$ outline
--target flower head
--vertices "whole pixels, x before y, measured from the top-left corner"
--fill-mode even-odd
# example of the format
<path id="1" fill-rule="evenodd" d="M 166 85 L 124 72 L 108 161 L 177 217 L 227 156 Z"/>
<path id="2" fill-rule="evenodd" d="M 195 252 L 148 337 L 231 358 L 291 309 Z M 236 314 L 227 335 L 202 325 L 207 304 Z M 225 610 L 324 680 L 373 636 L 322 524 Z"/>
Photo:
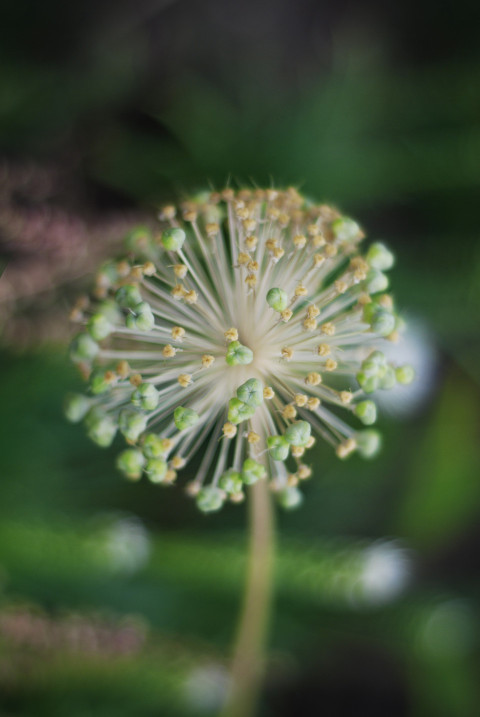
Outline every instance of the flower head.
<path id="1" fill-rule="evenodd" d="M 154 483 L 171 484 L 179 471 L 197 452 L 201 458 L 195 478 L 186 488 L 203 511 L 218 510 L 227 499 L 238 503 L 244 498 L 244 486 L 268 478 L 282 505 L 292 508 L 302 500 L 297 484 L 313 474 L 306 455 L 319 435 L 344 459 L 355 451 L 368 458 L 377 452 L 381 438 L 370 426 L 376 421 L 376 407 L 369 394 L 413 379 L 411 368 L 389 363 L 379 347 L 383 341 L 396 339 L 401 322 L 394 313 L 387 274 L 395 259 L 382 243 L 373 243 L 363 257 L 358 250 L 364 235 L 357 223 L 325 205 L 315 205 L 294 190 L 230 190 L 201 196 L 176 208 L 168 205 L 159 214 L 161 226 L 158 236 L 141 227 L 128 236 L 126 258 L 103 265 L 97 275 L 92 299 L 81 299 L 72 316 L 85 327 L 73 340 L 70 353 L 89 382 L 88 396 L 75 395 L 67 402 L 67 416 L 74 421 L 84 420 L 89 436 L 101 446 L 110 445 L 119 431 L 129 446 L 120 453 L 116 464 L 128 479 L 137 480 L 144 474 Z"/>

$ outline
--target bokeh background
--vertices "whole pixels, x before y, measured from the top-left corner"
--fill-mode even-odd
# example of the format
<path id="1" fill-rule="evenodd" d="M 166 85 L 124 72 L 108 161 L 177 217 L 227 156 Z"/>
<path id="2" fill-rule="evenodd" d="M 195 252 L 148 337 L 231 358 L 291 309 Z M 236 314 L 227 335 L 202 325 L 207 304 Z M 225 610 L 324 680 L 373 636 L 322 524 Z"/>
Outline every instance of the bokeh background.
<path id="1" fill-rule="evenodd" d="M 225 667 L 240 601 L 245 560 L 245 506 L 232 506 L 211 517 L 200 515 L 180 491 L 127 483 L 115 472 L 112 450 L 100 450 L 62 417 L 62 396 L 81 383 L 66 358 L 69 305 L 101 258 L 115 253 L 123 233 L 138 221 L 151 221 L 158 204 L 200 188 L 233 185 L 293 184 L 309 195 L 332 202 L 360 221 L 371 238 L 386 240 L 398 256 L 393 282 L 396 300 L 412 327 L 403 349 L 420 374 L 413 388 L 381 405 L 385 448 L 376 462 L 338 461 L 319 445 L 315 450 L 315 478 L 306 487 L 306 503 L 296 512 L 278 515 L 279 543 L 268 671 L 260 711 L 262 716 L 463 717 L 478 715 L 480 652 L 480 400 L 480 270 L 479 217 L 480 163 L 480 5 L 468 0 L 371 2 L 296 0 L 119 0 L 18 2 L 3 0 L 0 27 L 0 361 L 0 715 L 28 717 L 198 717 L 216 714 L 226 685 Z"/>

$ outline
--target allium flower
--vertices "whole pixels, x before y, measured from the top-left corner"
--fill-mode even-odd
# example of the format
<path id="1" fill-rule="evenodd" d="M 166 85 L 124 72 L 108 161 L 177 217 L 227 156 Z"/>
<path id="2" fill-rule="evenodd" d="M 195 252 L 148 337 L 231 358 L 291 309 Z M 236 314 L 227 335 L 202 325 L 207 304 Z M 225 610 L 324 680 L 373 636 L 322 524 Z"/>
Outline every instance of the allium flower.
<path id="1" fill-rule="evenodd" d="M 73 395 L 67 403 L 66 414 L 73 421 L 84 420 L 90 438 L 102 446 L 109 446 L 119 430 L 129 446 L 118 455 L 117 466 L 129 478 L 136 481 L 144 473 L 153 483 L 170 484 L 197 452 L 201 462 L 187 490 L 203 511 L 218 510 L 227 498 L 236 503 L 244 498 L 244 486 L 266 478 L 284 507 L 294 507 L 301 499 L 298 483 L 312 474 L 306 453 L 320 435 L 343 459 L 355 451 L 368 458 L 376 453 L 381 438 L 371 427 L 377 415 L 370 393 L 413 380 L 410 366 L 395 367 L 378 348 L 378 338 L 396 340 L 400 322 L 394 312 L 386 272 L 394 263 L 393 255 L 382 243 L 374 243 L 362 257 L 357 249 L 364 236 L 357 223 L 329 207 L 312 203 L 294 190 L 230 190 L 199 196 L 177 208 L 167 205 L 160 213 L 161 231 L 156 235 L 141 227 L 128 236 L 126 259 L 104 265 L 98 272 L 93 300 L 81 299 L 72 316 L 86 327 L 71 343 L 71 356 L 89 381 L 88 395 Z"/>

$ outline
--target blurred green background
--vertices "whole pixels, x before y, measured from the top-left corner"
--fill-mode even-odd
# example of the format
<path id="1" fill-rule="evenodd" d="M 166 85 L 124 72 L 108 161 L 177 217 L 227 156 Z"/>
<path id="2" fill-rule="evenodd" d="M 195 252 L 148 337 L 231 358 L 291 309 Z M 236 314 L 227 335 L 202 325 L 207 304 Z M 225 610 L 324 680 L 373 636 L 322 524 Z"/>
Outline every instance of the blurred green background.
<path id="1" fill-rule="evenodd" d="M 467 717 L 478 715 L 480 652 L 480 451 L 479 351 L 480 275 L 479 215 L 480 163 L 480 12 L 475 2 L 346 2 L 222 0 L 105 1 L 21 3 L 4 1 L 0 26 L 0 262 L 1 364 L 0 579 L 0 715 L 30 717 L 135 717 L 215 715 L 225 687 L 225 669 L 241 595 L 245 562 L 245 508 L 232 506 L 211 517 L 201 516 L 180 491 L 126 483 L 116 474 L 112 450 L 100 451 L 62 417 L 62 396 L 81 383 L 66 359 L 69 305 L 100 258 L 113 252 L 126 227 L 153 216 L 157 204 L 205 187 L 219 188 L 225 183 L 294 185 L 307 194 L 333 203 L 360 221 L 369 237 L 385 239 L 398 256 L 392 282 L 397 303 L 412 327 L 405 351 L 420 375 L 412 390 L 383 406 L 384 451 L 375 463 L 339 462 L 320 444 L 315 450 L 316 477 L 306 487 L 306 499 L 299 511 L 278 515 L 279 541 L 269 667 L 261 704 L 261 716 Z"/>

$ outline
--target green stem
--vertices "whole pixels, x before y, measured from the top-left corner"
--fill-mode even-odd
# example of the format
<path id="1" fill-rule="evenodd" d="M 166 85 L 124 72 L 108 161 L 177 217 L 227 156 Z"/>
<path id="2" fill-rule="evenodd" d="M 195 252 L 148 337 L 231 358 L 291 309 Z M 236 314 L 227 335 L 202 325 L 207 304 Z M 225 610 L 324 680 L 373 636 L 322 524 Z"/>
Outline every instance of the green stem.
<path id="1" fill-rule="evenodd" d="M 265 652 L 272 583 L 274 542 L 273 513 L 267 480 L 261 480 L 252 487 L 248 495 L 250 532 L 249 547 L 249 557 L 245 595 L 230 672 L 230 687 L 222 717 L 250 717 L 254 715 L 263 677 L 265 662 Z"/>

